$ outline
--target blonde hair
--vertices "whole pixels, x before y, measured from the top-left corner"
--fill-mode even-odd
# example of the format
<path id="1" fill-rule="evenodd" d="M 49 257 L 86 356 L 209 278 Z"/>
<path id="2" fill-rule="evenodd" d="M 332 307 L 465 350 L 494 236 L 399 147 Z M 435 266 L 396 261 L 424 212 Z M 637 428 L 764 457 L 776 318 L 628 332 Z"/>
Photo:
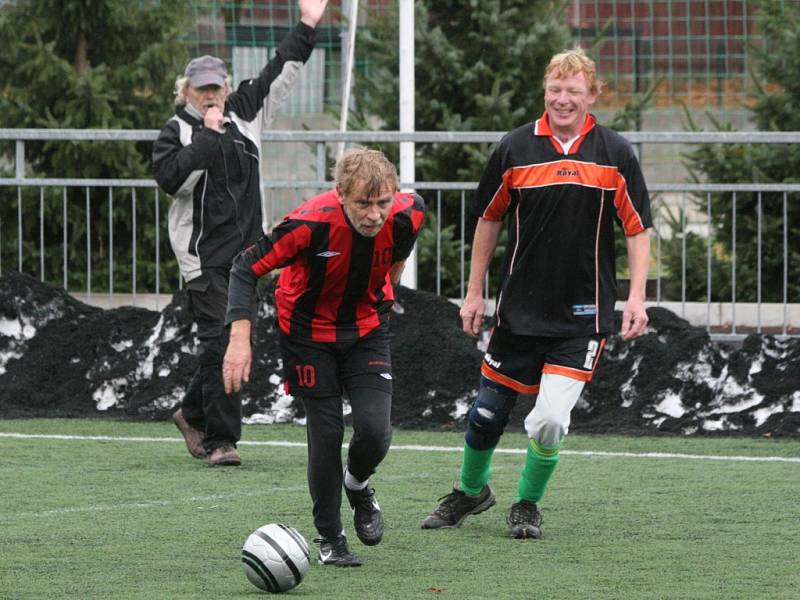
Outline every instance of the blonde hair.
<path id="1" fill-rule="evenodd" d="M 396 168 L 381 151 L 358 147 L 349 149 L 339 158 L 332 171 L 333 177 L 337 188 L 341 196 L 347 196 L 354 191 L 358 181 L 364 186 L 363 191 L 367 198 L 375 197 L 388 189 L 394 192 L 398 189 L 399 183 Z"/>
<path id="2" fill-rule="evenodd" d="M 185 75 L 180 75 L 176 77 L 174 92 L 175 98 L 174 102 L 176 106 L 182 106 L 188 103 L 185 93 L 186 88 L 190 86 L 189 77 Z M 229 95 L 232 88 L 232 80 L 229 74 L 225 79 L 226 97 Z"/>
<path id="3" fill-rule="evenodd" d="M 595 62 L 587 56 L 583 49 L 579 46 L 575 46 L 573 49 L 564 51 L 552 57 L 544 73 L 544 80 L 551 76 L 557 79 L 563 79 L 575 75 L 579 73 L 583 73 L 589 87 L 589 93 L 594 94 L 600 94 L 603 86 L 603 81 L 597 77 Z"/>

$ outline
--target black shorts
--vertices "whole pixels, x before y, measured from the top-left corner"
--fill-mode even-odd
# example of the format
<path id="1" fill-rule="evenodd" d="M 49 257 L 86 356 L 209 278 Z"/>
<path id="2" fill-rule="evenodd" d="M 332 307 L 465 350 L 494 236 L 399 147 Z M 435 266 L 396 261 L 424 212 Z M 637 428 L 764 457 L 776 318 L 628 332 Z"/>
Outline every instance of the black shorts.
<path id="1" fill-rule="evenodd" d="M 538 394 L 540 381 L 543 373 L 557 374 L 586 382 L 590 381 L 598 364 L 605 342 L 605 335 L 600 334 L 586 337 L 560 338 L 516 335 L 502 328 L 494 328 L 480 371 L 486 378 L 524 394 Z"/>
<path id="2" fill-rule="evenodd" d="M 356 388 L 376 389 L 392 394 L 392 371 L 388 323 L 384 323 L 361 339 L 347 342 L 319 342 L 288 336 L 280 330 L 279 339 L 283 360 L 284 377 L 287 393 L 301 397 L 327 397 L 341 395 L 344 390 Z"/>

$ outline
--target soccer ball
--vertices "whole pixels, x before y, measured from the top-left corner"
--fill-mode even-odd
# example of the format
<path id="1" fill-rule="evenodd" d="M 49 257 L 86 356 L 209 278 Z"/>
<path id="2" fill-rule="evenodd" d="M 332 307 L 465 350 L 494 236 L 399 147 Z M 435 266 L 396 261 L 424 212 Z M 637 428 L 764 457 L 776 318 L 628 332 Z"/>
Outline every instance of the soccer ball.
<path id="1" fill-rule="evenodd" d="M 285 592 L 299 585 L 309 570 L 309 550 L 307 542 L 299 532 L 292 527 L 278 523 L 272 523 L 260 527 L 248 536 L 242 548 L 242 561 L 245 573 L 250 582 L 260 589 L 273 593 Z"/>

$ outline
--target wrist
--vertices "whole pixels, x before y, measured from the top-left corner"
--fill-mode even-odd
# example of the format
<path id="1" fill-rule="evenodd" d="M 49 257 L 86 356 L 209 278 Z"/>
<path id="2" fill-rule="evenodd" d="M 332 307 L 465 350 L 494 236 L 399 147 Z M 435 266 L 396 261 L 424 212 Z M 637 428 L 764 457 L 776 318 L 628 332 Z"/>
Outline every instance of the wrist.
<path id="1" fill-rule="evenodd" d="M 300 22 L 301 23 L 312 29 L 316 29 L 316 27 L 319 21 L 312 18 L 306 15 L 301 15 Z"/>
<path id="2" fill-rule="evenodd" d="M 230 338 L 237 341 L 244 339 L 249 340 L 251 328 L 251 324 L 249 320 L 243 319 L 245 320 L 239 320 L 232 322 L 230 330 Z"/>

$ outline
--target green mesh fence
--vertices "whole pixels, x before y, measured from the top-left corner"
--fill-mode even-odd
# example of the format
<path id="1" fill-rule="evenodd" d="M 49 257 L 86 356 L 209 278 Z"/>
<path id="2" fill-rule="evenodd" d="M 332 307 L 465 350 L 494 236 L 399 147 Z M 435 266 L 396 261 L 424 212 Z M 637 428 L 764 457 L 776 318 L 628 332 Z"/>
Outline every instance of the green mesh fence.
<path id="1" fill-rule="evenodd" d="M 599 71 L 607 77 L 609 95 L 615 104 L 622 104 L 634 94 L 658 82 L 658 93 L 654 99 L 657 107 L 668 107 L 681 102 L 693 107 L 712 107 L 737 106 L 747 100 L 751 85 L 749 73 L 751 44 L 761 43 L 757 30 L 757 16 L 755 3 L 744 0 L 659 0 L 637 1 L 577 0 L 570 3 L 567 15 L 577 41 L 587 45 L 599 36 L 601 41 L 595 51 Z"/>
<path id="2" fill-rule="evenodd" d="M 691 107 L 738 108 L 750 100 L 752 85 L 748 69 L 752 66 L 751 45 L 762 42 L 757 26 L 757 4 L 747 0 L 572 0 L 567 2 L 564 17 L 578 43 L 588 47 L 600 40 L 593 53 L 608 85 L 605 101 L 609 107 L 621 106 L 634 94 L 658 82 L 658 92 L 654 98 L 655 108 L 672 108 L 682 103 Z M 209 52 L 224 58 L 235 68 L 258 54 L 246 50 L 256 48 L 262 51 L 276 48 L 284 34 L 300 17 L 295 0 L 253 1 L 193 0 L 196 26 L 194 41 L 198 53 Z M 315 112 L 325 106 L 337 107 L 341 96 L 342 38 L 346 28 L 341 5 L 347 6 L 347 0 L 331 3 L 319 31 L 320 64 L 316 65 L 320 97 L 303 105 L 298 100 L 289 112 Z M 387 0 L 361 0 L 359 26 L 368 26 L 367 12 L 380 13 L 391 3 Z M 774 0 L 778 2 L 798 2 L 794 0 Z"/>
<path id="3" fill-rule="evenodd" d="M 299 21 L 300 15 L 296 0 L 255 1 L 249 0 L 234 2 L 215 0 L 194 0 L 192 4 L 196 26 L 193 35 L 194 49 L 197 54 L 209 53 L 223 58 L 232 69 L 234 83 L 254 75 L 278 46 L 286 33 Z M 337 111 L 341 103 L 342 81 L 342 41 L 347 29 L 347 22 L 342 13 L 342 1 L 330 2 L 327 12 L 317 29 L 317 45 L 298 86 L 282 111 L 284 115 L 311 115 L 323 113 L 327 107 Z M 380 14 L 388 4 L 388 0 L 372 0 L 360 4 L 359 26 L 367 26 L 368 14 Z M 359 63 L 355 68 L 364 68 Z"/>

